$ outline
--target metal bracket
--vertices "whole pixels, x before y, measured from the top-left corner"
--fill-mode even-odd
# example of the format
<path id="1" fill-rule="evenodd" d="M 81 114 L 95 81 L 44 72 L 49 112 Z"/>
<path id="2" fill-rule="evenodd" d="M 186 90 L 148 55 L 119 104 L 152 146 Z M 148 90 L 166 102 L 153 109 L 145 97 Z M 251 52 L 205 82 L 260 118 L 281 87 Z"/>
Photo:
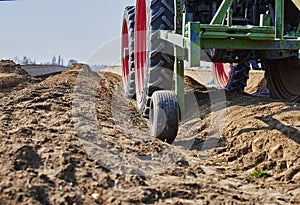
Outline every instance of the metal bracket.
<path id="1" fill-rule="evenodd" d="M 233 0 L 223 0 L 222 4 L 219 7 L 219 8 L 216 13 L 210 24 L 210 25 L 217 24 L 221 24 L 224 19 L 226 15 L 228 10 L 232 4 L 233 2 Z"/>

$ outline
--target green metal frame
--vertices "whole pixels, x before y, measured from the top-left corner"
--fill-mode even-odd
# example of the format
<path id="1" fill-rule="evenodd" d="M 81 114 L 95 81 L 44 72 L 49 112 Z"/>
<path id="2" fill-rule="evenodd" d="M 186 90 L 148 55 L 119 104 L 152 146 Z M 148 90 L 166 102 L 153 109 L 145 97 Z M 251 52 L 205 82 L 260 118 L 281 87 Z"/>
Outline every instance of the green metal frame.
<path id="1" fill-rule="evenodd" d="M 184 46 L 174 44 L 174 52 L 176 57 L 175 62 L 176 77 L 175 78 L 175 90 L 180 108 L 180 112 L 182 113 L 186 112 L 185 111 L 184 82 L 184 50 Z M 175 23 L 176 21 L 175 30 L 175 34 L 176 34 L 175 38 L 184 36 L 185 32 L 185 27 L 186 23 L 185 20 L 186 20 L 183 16 L 186 14 L 182 13 L 183 9 L 183 0 L 174 0 L 175 8 Z"/>
<path id="2" fill-rule="evenodd" d="M 232 14 L 230 12 L 230 8 L 234 0 L 224 0 L 215 15 L 210 24 L 202 24 L 190 21 L 188 14 L 183 12 L 183 8 L 184 0 L 174 0 L 175 6 L 175 13 L 176 19 L 175 32 L 165 31 L 160 31 L 160 38 L 165 40 L 173 44 L 175 49 L 176 61 L 175 67 L 176 73 L 176 93 L 180 107 L 182 112 L 184 112 L 184 56 L 186 49 L 188 53 L 188 60 L 191 67 L 200 66 L 200 62 L 201 58 L 200 53 L 201 49 L 207 49 L 211 48 L 220 49 L 258 50 L 298 50 L 299 56 L 300 59 L 300 21 L 296 32 L 287 36 L 284 36 L 284 0 L 275 0 L 275 11 L 276 13 L 275 26 L 269 26 L 270 17 L 266 15 L 262 15 L 263 26 L 237 26 L 231 25 Z M 296 6 L 300 10 L 300 0 L 291 0 Z M 227 15 L 227 25 L 221 25 Z"/>

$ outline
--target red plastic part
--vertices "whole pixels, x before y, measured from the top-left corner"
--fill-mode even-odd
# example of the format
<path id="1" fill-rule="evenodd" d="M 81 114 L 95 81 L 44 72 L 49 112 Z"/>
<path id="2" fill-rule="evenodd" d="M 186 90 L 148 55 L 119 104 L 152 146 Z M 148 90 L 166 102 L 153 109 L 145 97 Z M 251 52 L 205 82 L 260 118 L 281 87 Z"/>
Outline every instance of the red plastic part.
<path id="1" fill-rule="evenodd" d="M 146 17 L 147 16 L 146 11 L 146 0 L 137 0 L 136 5 L 136 9 L 135 30 L 135 60 L 136 82 L 136 97 L 138 102 L 140 102 L 142 98 L 142 96 L 144 85 L 144 74 L 146 63 L 146 42 L 147 38 L 146 33 L 147 22 Z"/>
<path id="2" fill-rule="evenodd" d="M 225 88 L 227 85 L 230 79 L 231 65 L 228 63 L 222 63 L 216 62 L 218 63 L 214 63 L 214 73 L 213 71 L 214 77 L 214 81 L 215 85 L 219 86 L 220 87 Z"/>

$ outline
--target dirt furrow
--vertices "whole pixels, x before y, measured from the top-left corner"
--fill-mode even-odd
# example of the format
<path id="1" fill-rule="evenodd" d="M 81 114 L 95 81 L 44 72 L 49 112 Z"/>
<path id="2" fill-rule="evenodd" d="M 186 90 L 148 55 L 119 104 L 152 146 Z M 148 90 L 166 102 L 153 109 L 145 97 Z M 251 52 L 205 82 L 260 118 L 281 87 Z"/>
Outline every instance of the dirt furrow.
<path id="1" fill-rule="evenodd" d="M 120 75 L 107 72 L 93 73 L 87 65 L 78 64 L 60 74 L 49 77 L 41 81 L 31 81 L 25 86 L 19 85 L 10 90 L 1 89 L 0 113 L 0 139 L 1 143 L 0 174 L 0 204 L 129 204 L 133 203 L 158 204 L 288 204 L 300 204 L 300 124 L 300 103 L 275 102 L 267 98 L 207 89 L 193 83 L 187 84 L 186 93 L 188 103 L 184 120 L 181 124 L 177 140 L 171 146 L 148 136 L 149 122 L 137 113 L 134 100 L 128 100 L 123 97 Z"/>

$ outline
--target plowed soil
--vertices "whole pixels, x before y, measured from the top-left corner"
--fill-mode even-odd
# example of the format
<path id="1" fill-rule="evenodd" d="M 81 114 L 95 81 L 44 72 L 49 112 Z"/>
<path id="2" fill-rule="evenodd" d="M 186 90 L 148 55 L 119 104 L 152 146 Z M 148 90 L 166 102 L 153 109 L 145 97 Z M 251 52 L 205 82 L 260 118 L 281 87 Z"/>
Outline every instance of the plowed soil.
<path id="1" fill-rule="evenodd" d="M 207 90 L 190 78 L 186 80 L 187 105 L 176 141 L 171 145 L 149 137 L 149 121 L 143 118 L 137 113 L 134 100 L 128 100 L 123 97 L 121 77 L 116 74 L 105 72 L 94 73 L 85 65 L 78 64 L 60 74 L 36 81 L 27 81 L 26 86 L 17 83 L 10 89 L 0 87 L 0 167 L 0 204 L 167 204 L 300 204 L 300 104 L 279 102 L 265 97 L 254 97 L 247 94 L 231 93 L 218 90 Z"/>
<path id="2" fill-rule="evenodd" d="M 21 66 L 16 64 L 12 61 L 6 60 L 2 60 L 0 63 L 0 88 L 2 92 L 11 88 L 13 88 L 19 85 L 24 84 L 32 79 L 30 77 L 22 68 L 21 70 Z"/>

